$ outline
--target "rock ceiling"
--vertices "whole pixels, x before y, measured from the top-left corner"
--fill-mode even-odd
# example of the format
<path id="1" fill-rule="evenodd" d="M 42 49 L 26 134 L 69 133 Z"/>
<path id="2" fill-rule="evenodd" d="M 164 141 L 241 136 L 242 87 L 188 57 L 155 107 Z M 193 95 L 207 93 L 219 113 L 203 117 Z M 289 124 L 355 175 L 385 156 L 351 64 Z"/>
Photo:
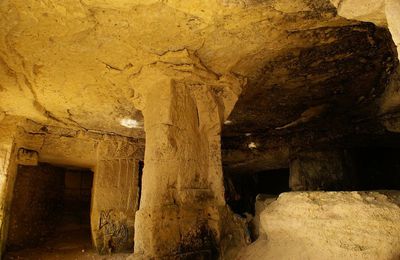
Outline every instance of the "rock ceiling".
<path id="1" fill-rule="evenodd" d="M 327 113 L 337 116 L 350 110 L 359 111 L 370 107 L 371 102 L 382 89 L 381 84 L 392 69 L 395 58 L 389 32 L 369 24 L 341 18 L 336 13 L 336 8 L 327 0 L 206 0 L 121 0 L 117 1 L 95 0 L 2 0 L 0 6 L 0 113 L 27 117 L 41 123 L 112 132 L 129 136 L 144 136 L 142 128 L 127 128 L 120 125 L 122 119 L 135 119 L 140 127 L 143 117 L 132 103 L 133 91 L 131 77 L 140 73 L 143 66 L 168 60 L 184 51 L 196 56 L 207 70 L 218 75 L 232 73 L 248 79 L 247 87 L 230 118 L 231 124 L 225 127 L 224 135 L 231 136 L 253 132 L 258 133 L 279 129 L 285 131 L 293 126 L 301 115 Z"/>

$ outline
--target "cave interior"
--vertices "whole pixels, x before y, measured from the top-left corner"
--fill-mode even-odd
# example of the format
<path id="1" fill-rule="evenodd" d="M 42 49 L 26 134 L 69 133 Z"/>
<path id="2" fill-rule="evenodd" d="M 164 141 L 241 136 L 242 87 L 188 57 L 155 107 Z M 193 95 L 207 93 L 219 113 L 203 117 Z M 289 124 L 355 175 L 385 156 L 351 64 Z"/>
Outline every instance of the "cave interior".
<path id="1" fill-rule="evenodd" d="M 0 3 L 0 259 L 337 259 L 400 259 L 400 2 L 396 0 L 135 0 L 71 0 L 65 1 L 5 0 Z"/>

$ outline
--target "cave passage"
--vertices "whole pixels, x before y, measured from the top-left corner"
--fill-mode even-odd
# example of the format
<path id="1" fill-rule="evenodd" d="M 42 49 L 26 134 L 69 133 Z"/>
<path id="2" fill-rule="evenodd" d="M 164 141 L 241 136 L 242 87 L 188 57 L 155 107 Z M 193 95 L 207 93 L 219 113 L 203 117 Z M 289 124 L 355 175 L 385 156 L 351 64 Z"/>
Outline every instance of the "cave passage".
<path id="1" fill-rule="evenodd" d="M 400 190 L 400 162 L 399 158 L 400 154 L 400 149 L 391 147 L 382 147 L 373 146 L 369 147 L 362 147 L 350 149 L 350 154 L 353 164 L 356 179 L 355 190 Z"/>
<path id="2" fill-rule="evenodd" d="M 237 174 L 233 173 L 225 175 L 226 200 L 231 209 L 236 213 L 242 215 L 247 212 L 253 215 L 255 214 L 255 201 L 258 194 L 280 195 L 280 193 L 290 191 L 289 186 L 289 168 L 284 168 L 282 169 L 271 170 L 254 173 L 243 173 Z"/>
<path id="3" fill-rule="evenodd" d="M 48 164 L 41 163 L 37 166 L 18 166 L 17 176 L 15 182 L 7 244 L 8 255 L 20 256 L 34 252 L 39 252 L 41 253 L 59 251 L 78 250 L 83 252 L 91 248 L 90 217 L 91 194 L 93 178 L 93 174 L 90 170 L 84 169 L 59 167 Z M 29 253 L 29 250 L 34 250 Z"/>

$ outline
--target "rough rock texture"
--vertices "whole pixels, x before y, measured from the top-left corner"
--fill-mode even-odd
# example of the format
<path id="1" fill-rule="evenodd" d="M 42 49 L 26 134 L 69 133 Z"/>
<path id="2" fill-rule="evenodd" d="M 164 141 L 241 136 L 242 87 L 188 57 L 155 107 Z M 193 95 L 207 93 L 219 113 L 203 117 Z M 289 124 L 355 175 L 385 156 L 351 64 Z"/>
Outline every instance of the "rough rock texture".
<path id="1" fill-rule="evenodd" d="M 359 20 L 367 22 L 372 22 L 380 26 L 387 26 L 387 21 L 386 17 L 385 8 L 386 3 L 391 1 L 381 0 L 374 1 L 370 0 L 330 0 L 337 8 L 338 14 L 349 19 Z"/>
<path id="2" fill-rule="evenodd" d="M 384 26 L 388 27 L 392 35 L 393 41 L 398 47 L 398 54 L 400 58 L 400 2 L 397 0 L 376 0 L 378 1 L 370 0 L 330 0 L 337 8 L 338 14 L 343 17 L 350 19 L 357 20 L 374 23 L 379 26 Z"/>
<path id="3" fill-rule="evenodd" d="M 347 190 L 351 188 L 352 180 L 352 175 L 350 159 L 348 154 L 342 150 L 334 150 L 332 149 L 322 150 L 315 149 L 311 151 L 303 151 L 293 154 L 290 163 L 290 174 L 289 185 L 292 191 L 319 190 Z"/>
<path id="4" fill-rule="evenodd" d="M 221 156 L 221 140 L 222 124 L 227 168 L 232 171 L 262 170 L 289 167 L 289 158 L 300 148 L 334 144 L 370 141 L 370 137 L 390 135 L 386 130 L 397 131 L 399 123 L 393 116 L 399 109 L 395 69 L 398 63 L 395 45 L 399 43 L 398 1 L 342 0 L 124 0 L 116 1 L 94 0 L 47 0 L 3 0 L 0 4 L 0 128 L 11 114 L 32 120 L 27 128 L 18 126 L 5 142 L 4 157 L 10 167 L 2 172 L 13 172 L 14 158 L 9 156 L 23 148 L 37 153 L 39 161 L 96 168 L 99 178 L 94 182 L 99 191 L 114 190 L 113 194 L 96 202 L 92 223 L 97 248 L 101 251 L 125 249 L 132 245 L 133 220 L 134 204 L 124 207 L 118 204 L 136 200 L 122 195 L 135 193 L 134 188 L 126 188 L 113 174 L 133 182 L 128 176 L 132 171 L 123 169 L 125 165 L 136 165 L 138 158 L 124 149 L 121 155 L 112 148 L 109 155 L 101 156 L 102 143 L 112 139 L 114 143 L 131 143 L 143 152 L 143 138 L 146 133 L 146 153 L 141 204 L 135 220 L 135 252 L 145 257 L 215 255 L 217 251 L 225 258 L 228 248 L 243 244 L 244 238 L 242 223 L 234 218 L 225 205 Z M 111 232 L 101 230 L 103 211 L 110 211 L 111 204 L 116 207 L 112 227 L 125 226 L 131 233 L 121 247 L 114 245 L 112 234 L 120 234 L 120 227 Z M 307 168 L 315 168 L 313 163 L 300 162 Z M 341 169 L 338 162 L 328 173 Z M 326 166 L 328 160 L 324 159 L 319 166 Z"/>
<path id="5" fill-rule="evenodd" d="M 396 115 L 396 112 L 398 112 L 398 107 L 400 103 L 400 92 L 399 94 L 400 86 L 400 65 L 399 65 L 390 78 L 389 83 L 385 89 L 384 93 L 382 95 L 379 107 L 380 107 L 380 114 L 389 116 L 389 118 L 386 118 L 386 122 L 385 126 L 390 130 L 394 131 L 390 125 L 390 119 L 389 121 L 391 115 Z"/>
<path id="6" fill-rule="evenodd" d="M 368 143 L 372 138 L 367 136 L 383 136 L 386 130 L 395 131 L 398 120 L 399 103 L 396 98 L 398 92 L 389 91 L 387 104 L 393 109 L 385 114 L 380 106 L 382 92 L 388 91 L 387 84 L 398 85 L 398 79 L 391 77 L 398 64 L 397 55 L 394 44 L 397 33 L 390 29 L 390 34 L 378 21 L 376 26 L 370 23 L 357 23 L 352 20 L 350 24 L 339 26 L 316 26 L 296 28 L 294 24 L 300 21 L 318 24 L 325 19 L 332 21 L 328 14 L 343 16 L 351 19 L 364 20 L 353 16 L 341 15 L 347 10 L 362 13 L 373 13 L 380 9 L 384 14 L 385 1 L 332 1 L 332 9 L 319 7 L 303 13 L 296 12 L 286 13 L 288 20 L 278 25 L 283 27 L 293 25 L 286 40 L 291 42 L 287 49 L 282 40 L 277 40 L 282 48 L 276 55 L 266 58 L 257 71 L 249 74 L 247 86 L 223 129 L 223 158 L 227 171 L 237 172 L 256 171 L 281 168 L 288 165 L 289 152 L 292 148 L 327 145 L 354 145 L 356 138 Z M 247 148 L 252 142 L 257 146 L 252 149 Z M 300 2 L 291 0 L 292 7 Z M 289 1 L 275 1 L 283 5 Z M 365 15 L 371 20 L 363 19 L 371 23 L 372 16 Z M 313 3 L 323 3 L 318 0 Z"/>
<path id="7" fill-rule="evenodd" d="M 0 258 L 2 258 L 6 243 L 8 232 L 8 227 L 10 211 L 12 196 L 13 185 L 15 180 L 15 175 L 17 166 L 16 161 L 16 157 L 17 153 L 15 148 L 14 139 L 16 135 L 15 120 L 6 120 L 6 123 L 3 119 L 2 123 L 3 123 L 0 127 Z"/>
<path id="8" fill-rule="evenodd" d="M 143 160 L 144 146 L 143 139 L 130 138 L 96 132 L 48 126 L 44 126 L 22 118 L 6 116 L 2 121 L 0 127 L 0 143 L 2 148 L 0 180 L 0 201 L 1 245 L 3 249 L 7 240 L 9 215 L 15 182 L 18 153 L 21 149 L 38 152 L 39 161 L 58 165 L 80 167 L 93 169 L 95 173 L 94 191 L 92 195 L 93 207 L 92 214 L 93 236 L 95 240 L 96 249 L 100 252 L 119 251 L 125 251 L 133 248 L 133 240 L 134 214 L 137 207 L 138 189 L 137 183 L 132 180 L 138 177 L 133 171 L 137 169 L 137 160 Z M 124 234 L 124 240 L 116 239 L 120 234 Z M 117 228 L 123 224 L 125 228 Z M 110 214 L 101 214 L 103 211 Z M 101 219 L 101 215 L 107 218 Z"/>
<path id="9" fill-rule="evenodd" d="M 138 208 L 139 198 L 139 188 L 138 184 L 139 178 L 139 159 L 141 159 L 140 149 L 131 143 L 123 142 L 116 142 L 112 140 L 101 142 L 97 150 L 98 156 L 94 177 L 92 198 L 91 217 L 92 234 L 93 242 L 97 250 L 102 254 L 133 251 L 134 237 L 135 213 Z"/>
<path id="10" fill-rule="evenodd" d="M 400 2 L 396 0 L 386 0 L 386 4 L 385 8 L 387 23 L 388 21 L 388 27 L 392 35 L 393 40 L 397 47 L 397 51 L 400 59 Z"/>
<path id="11" fill-rule="evenodd" d="M 258 237 L 265 238 L 266 234 L 264 230 L 261 226 L 261 220 L 260 216 L 263 211 L 264 211 L 266 207 L 277 199 L 277 195 L 259 194 L 256 198 L 255 207 L 255 211 L 254 218 L 252 222 L 252 232 L 255 239 L 260 238 Z"/>
<path id="12" fill-rule="evenodd" d="M 287 1 L 227 0 L 209 1 L 193 0 L 152 1 L 145 0 L 109 2 L 104 0 L 66 1 L 52 1 L 44 3 L 35 1 L 5 0 L 0 4 L 0 65 L 1 85 L 0 90 L 1 110 L 8 114 L 21 115 L 42 123 L 115 132 L 125 135 L 143 135 L 143 129 L 127 129 L 120 125 L 120 119 L 131 118 L 142 121 L 142 116 L 129 100 L 134 94 L 129 80 L 132 75 L 140 74 L 143 67 L 163 61 L 176 51 L 187 50 L 197 56 L 204 66 L 217 75 L 222 75 L 231 72 L 251 79 L 255 90 L 248 94 L 249 98 L 267 92 L 275 107 L 280 106 L 285 102 L 285 98 L 275 99 L 283 91 L 290 93 L 302 82 L 313 82 L 312 92 L 321 92 L 328 81 L 342 74 L 367 74 L 359 70 L 360 66 L 365 67 L 366 59 L 370 62 L 381 61 L 381 48 L 375 39 L 380 39 L 379 32 L 375 33 L 372 26 L 344 19 L 336 15 L 336 8 L 327 0 L 312 1 L 308 0 Z M 275 128 L 284 125 L 285 115 L 280 115 L 273 121 Z M 301 113 L 305 106 L 298 107 L 304 97 L 300 95 L 294 109 Z M 298 61 L 306 61 L 310 65 L 308 70 Z M 366 83 L 377 75 L 368 75 L 364 79 Z M 287 78 L 297 70 L 299 75 L 295 78 Z M 261 124 L 250 114 L 253 124 Z M 338 71 L 334 68 L 342 65 L 347 66 Z M 369 83 L 365 88 L 366 93 L 372 88 Z M 381 72 L 374 68 L 375 64 L 368 71 Z M 265 105 L 257 111 L 266 112 Z M 317 61 L 323 56 L 324 62 Z M 268 88 L 262 87 L 267 82 Z"/>
<path id="13" fill-rule="evenodd" d="M 371 142 L 372 138 L 361 137 L 365 135 L 384 136 L 386 129 L 380 124 L 390 119 L 392 125 L 396 124 L 398 116 L 393 119 L 393 113 L 399 110 L 396 88 L 397 80 L 389 74 L 396 69 L 397 59 L 393 55 L 388 34 L 370 24 L 363 24 L 350 27 L 326 28 L 298 32 L 300 38 L 309 39 L 311 31 L 319 35 L 329 35 L 333 39 L 329 42 L 314 46 L 310 41 L 306 47 L 295 47 L 272 61 L 265 64 L 263 78 L 249 78 L 247 86 L 223 129 L 223 161 L 226 166 L 224 170 L 236 172 L 258 171 L 288 167 L 290 151 L 299 147 L 318 147 L 322 145 L 352 145 L 362 138 L 365 143 Z M 382 112 L 380 96 L 387 91 L 385 109 L 390 105 L 392 109 L 386 113 Z M 385 88 L 388 81 L 393 89 Z M 251 149 L 249 147 L 253 142 L 256 147 Z M 379 58 L 373 62 L 371 57 Z"/>
<path id="14" fill-rule="evenodd" d="M 165 55 L 164 61 L 144 67 L 138 75 L 132 78 L 135 94 L 133 101 L 136 107 L 142 110 L 145 122 L 146 144 L 143 180 L 143 190 L 139 210 L 136 215 L 135 230 L 135 254 L 143 254 L 147 257 L 183 256 L 190 257 L 215 257 L 220 249 L 218 245 L 224 246 L 225 233 L 224 228 L 228 226 L 227 220 L 232 219 L 225 205 L 221 162 L 220 135 L 222 124 L 233 108 L 244 84 L 241 78 L 229 74 L 218 76 L 205 68 L 197 57 L 185 50 Z M 239 237 L 243 235 L 244 230 L 239 230 Z M 238 228 L 230 230 L 235 233 Z M 220 252 L 223 256 L 228 252 Z"/>
<path id="15" fill-rule="evenodd" d="M 7 240 L 7 249 L 11 250 L 27 247 L 33 247 L 39 245 L 45 241 L 46 237 L 54 232 L 59 216 L 62 206 L 64 187 L 64 173 L 62 169 L 49 165 L 41 165 L 40 167 L 32 166 L 19 166 L 17 172 L 16 180 L 14 186 L 14 194 L 10 214 L 9 234 Z"/>
<path id="16" fill-rule="evenodd" d="M 231 152 L 242 155 L 233 157 L 227 163 L 243 163 L 240 170 L 246 171 L 254 166 L 260 169 L 279 167 L 286 163 L 288 146 L 280 147 L 277 155 L 249 152 L 246 134 L 252 134 L 268 140 L 267 146 L 293 131 L 313 128 L 323 136 L 336 137 L 359 128 L 375 133 L 371 127 L 376 120 L 360 127 L 359 121 L 375 118 L 375 102 L 385 87 L 387 76 L 397 61 L 391 47 L 397 22 L 389 23 L 391 33 L 374 25 L 340 17 L 341 9 L 351 8 L 372 13 L 390 5 L 396 5 L 396 0 L 385 1 L 273 0 L 264 1 L 250 0 L 222 0 L 214 1 L 186 0 L 158 1 L 154 0 L 116 1 L 112 2 L 101 0 L 39 2 L 35 1 L 5 0 L 0 6 L 0 118 L 6 114 L 24 116 L 46 125 L 58 125 L 66 128 L 100 130 L 128 136 L 144 136 L 142 115 L 132 102 L 136 90 L 130 79 L 142 73 L 142 69 L 157 63 L 182 62 L 181 55 L 186 52 L 197 58 L 204 68 L 217 76 L 235 74 L 248 79 L 248 84 L 230 118 L 233 124 L 224 126 L 223 135 L 227 150 L 231 141 L 245 147 Z M 305 120 L 300 116 L 311 108 L 325 106 L 323 113 L 312 115 Z M 129 129 L 120 125 L 122 119 L 136 119 L 139 128 Z M 397 17 L 394 7 L 388 7 L 387 16 Z M 338 131 L 326 131 L 337 126 L 342 126 Z M 247 168 L 244 156 L 251 159 Z M 292 127 L 276 130 L 286 125 Z"/>
<path id="17" fill-rule="evenodd" d="M 396 191 L 378 191 L 374 192 L 294 192 L 281 194 L 277 201 L 270 204 L 261 214 L 262 227 L 269 239 L 260 239 L 241 252 L 239 259 L 398 259 L 400 255 L 400 193 Z"/>
<path id="18" fill-rule="evenodd" d="M 20 148 L 18 151 L 17 157 L 18 163 L 19 165 L 34 166 L 38 165 L 38 153 L 35 151 L 28 150 L 23 148 Z"/>

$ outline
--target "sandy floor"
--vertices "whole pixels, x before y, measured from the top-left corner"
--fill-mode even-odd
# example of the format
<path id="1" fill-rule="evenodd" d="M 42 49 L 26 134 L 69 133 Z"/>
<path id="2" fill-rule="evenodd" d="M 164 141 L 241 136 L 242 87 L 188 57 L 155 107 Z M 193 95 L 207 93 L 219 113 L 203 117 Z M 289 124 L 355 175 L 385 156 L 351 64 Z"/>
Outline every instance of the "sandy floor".
<path id="1" fill-rule="evenodd" d="M 38 247 L 16 251 L 7 252 L 5 259 L 8 260 L 24 259 L 31 260 L 55 260 L 60 259 L 64 260 L 97 259 L 125 259 L 131 254 L 98 255 L 96 251 L 92 248 L 90 235 L 90 231 L 88 228 L 74 227 L 57 232 L 57 236 L 52 237 L 44 244 Z"/>

